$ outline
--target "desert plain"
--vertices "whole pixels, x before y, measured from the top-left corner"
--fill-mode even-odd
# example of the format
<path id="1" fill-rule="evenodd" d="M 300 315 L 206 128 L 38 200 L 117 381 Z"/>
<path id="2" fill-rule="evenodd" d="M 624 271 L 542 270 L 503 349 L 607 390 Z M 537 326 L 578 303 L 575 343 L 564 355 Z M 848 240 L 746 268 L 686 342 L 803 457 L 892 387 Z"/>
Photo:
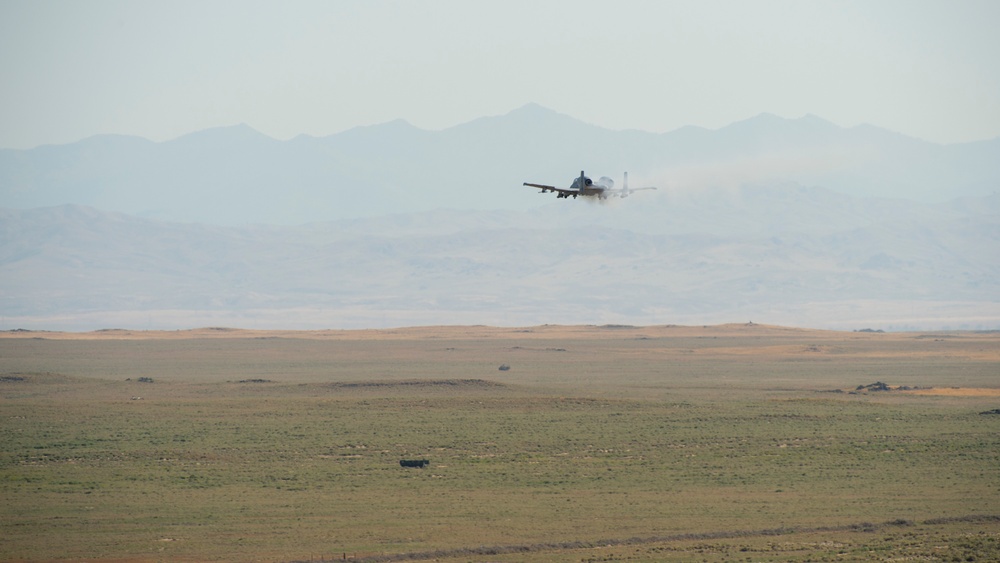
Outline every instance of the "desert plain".
<path id="1" fill-rule="evenodd" d="M 266 331 L 213 328 L 186 331 L 6 332 L 0 334 L 0 557 L 4 561 L 366 561 L 769 561 L 1000 560 L 1000 332 L 881 333 L 807 330 L 749 323 L 717 326 L 541 326 L 518 328 L 468 326 L 342 331 Z M 401 459 L 427 459 L 426 468 L 401 468 Z"/>

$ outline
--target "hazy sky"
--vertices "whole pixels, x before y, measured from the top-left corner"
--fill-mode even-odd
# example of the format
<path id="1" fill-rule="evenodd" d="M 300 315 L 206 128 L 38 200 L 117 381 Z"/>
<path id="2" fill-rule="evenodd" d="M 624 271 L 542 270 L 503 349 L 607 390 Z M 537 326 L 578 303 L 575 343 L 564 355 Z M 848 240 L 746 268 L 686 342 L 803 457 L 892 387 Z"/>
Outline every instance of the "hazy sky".
<path id="1" fill-rule="evenodd" d="M 609 1 L 585 0 L 423 1 L 92 1 L 0 0 L 0 148 L 29 148 L 40 144 L 72 142 L 99 133 L 133 134 L 160 141 L 205 128 L 244 123 L 281 140 L 303 133 L 319 136 L 399 118 L 425 129 L 442 129 L 486 115 L 500 115 L 531 101 L 601 127 L 665 132 L 690 124 L 714 129 L 767 111 L 791 119 L 811 112 L 845 127 L 866 122 L 934 142 L 960 142 L 1000 137 L 1000 3 L 996 1 Z"/>

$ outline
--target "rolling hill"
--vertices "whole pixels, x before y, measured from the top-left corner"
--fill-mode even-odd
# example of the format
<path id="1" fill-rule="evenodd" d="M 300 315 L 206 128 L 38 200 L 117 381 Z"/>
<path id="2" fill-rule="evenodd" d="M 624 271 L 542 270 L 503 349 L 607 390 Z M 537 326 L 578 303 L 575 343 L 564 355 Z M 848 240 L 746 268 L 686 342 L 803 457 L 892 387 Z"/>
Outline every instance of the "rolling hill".
<path id="1" fill-rule="evenodd" d="M 707 324 L 751 321 L 823 328 L 995 328 L 1000 325 L 1000 262 L 996 251 L 1000 233 L 1000 199 L 996 196 L 938 204 L 859 199 L 818 188 L 787 185 L 677 193 L 666 190 L 659 205 L 633 205 L 638 199 L 604 206 L 552 201 L 529 211 L 440 210 L 299 225 L 231 227 L 153 220 L 76 205 L 0 212 L 3 328 L 86 329 L 112 328 L 181 328 L 222 325 L 249 328 L 350 328 L 446 324 Z"/>

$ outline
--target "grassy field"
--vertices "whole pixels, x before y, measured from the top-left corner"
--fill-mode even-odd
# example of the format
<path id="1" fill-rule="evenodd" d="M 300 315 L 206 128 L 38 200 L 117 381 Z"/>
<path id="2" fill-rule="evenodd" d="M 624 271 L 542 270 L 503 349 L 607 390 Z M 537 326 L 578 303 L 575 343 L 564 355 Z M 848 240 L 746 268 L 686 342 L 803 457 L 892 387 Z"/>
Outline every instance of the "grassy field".
<path id="1" fill-rule="evenodd" d="M 1000 414 L 980 414 L 1000 407 L 1000 333 L 842 333 L 750 325 L 708 327 L 432 327 L 376 331 L 263 332 L 221 329 L 169 332 L 104 331 L 82 334 L 11 332 L 0 337 L 0 560 L 182 560 L 281 561 L 352 557 L 371 560 L 516 561 L 696 560 L 767 561 L 926 559 L 931 560 L 998 560 L 1000 551 Z M 430 459 L 425 469 L 401 468 L 399 459 Z M 890 390 L 856 389 L 883 381 Z"/>

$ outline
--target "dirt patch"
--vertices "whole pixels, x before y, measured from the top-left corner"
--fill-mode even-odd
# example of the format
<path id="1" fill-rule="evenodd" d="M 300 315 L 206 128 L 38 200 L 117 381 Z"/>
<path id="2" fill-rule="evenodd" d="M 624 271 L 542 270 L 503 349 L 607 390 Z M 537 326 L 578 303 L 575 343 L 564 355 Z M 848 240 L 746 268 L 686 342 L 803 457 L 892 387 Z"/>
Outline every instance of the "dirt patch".
<path id="1" fill-rule="evenodd" d="M 514 556 L 518 558 L 533 559 L 525 554 L 568 552 L 583 550 L 604 550 L 617 547 L 631 547 L 655 544 L 680 544 L 693 541 L 789 537 L 812 534 L 831 534 L 846 532 L 873 534 L 879 532 L 896 532 L 912 527 L 917 523 L 902 519 L 879 523 L 865 522 L 847 525 L 815 527 L 787 527 L 753 530 L 735 530 L 695 533 L 685 533 L 653 537 L 638 537 L 611 539 L 571 541 L 534 544 L 486 546 L 446 549 L 436 551 L 387 554 L 357 558 L 352 561 L 372 563 L 381 562 L 424 560 L 480 559 L 484 556 Z M 934 519 L 923 522 L 923 526 L 939 526 L 959 522 L 981 523 L 990 524 L 997 521 L 1000 517 L 992 515 Z M 711 545 L 698 545 L 688 548 L 701 554 L 711 550 Z M 618 556 L 584 559 L 588 561 L 619 560 Z M 685 559 L 704 559 L 700 556 Z"/>
<path id="2" fill-rule="evenodd" d="M 988 388 L 963 388 L 954 387 L 950 388 L 938 388 L 916 389 L 902 392 L 909 394 L 920 395 L 946 396 L 969 397 L 1000 397 L 1000 389 Z"/>
<path id="3" fill-rule="evenodd" d="M 453 388 L 475 388 L 479 389 L 490 388 L 506 388 L 504 384 L 481 379 L 435 379 L 433 380 L 406 380 L 394 381 L 388 380 L 333 383 L 326 385 L 327 387 L 343 389 L 380 389 L 403 388 L 438 388 L 442 387 Z"/>

